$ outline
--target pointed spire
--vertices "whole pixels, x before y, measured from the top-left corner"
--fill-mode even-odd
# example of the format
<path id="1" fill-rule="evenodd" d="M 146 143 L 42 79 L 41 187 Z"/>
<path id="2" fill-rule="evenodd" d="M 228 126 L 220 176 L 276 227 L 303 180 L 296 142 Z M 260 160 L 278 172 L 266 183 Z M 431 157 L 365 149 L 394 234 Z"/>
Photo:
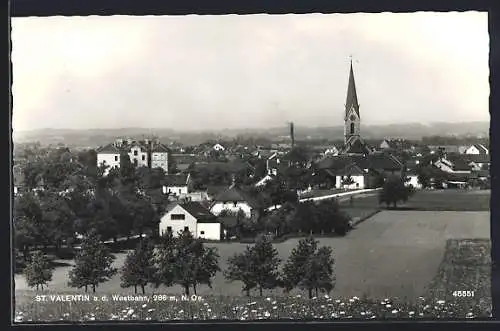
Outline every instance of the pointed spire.
<path id="1" fill-rule="evenodd" d="M 352 62 L 352 55 L 350 58 L 350 69 L 348 85 L 347 95 L 345 107 L 345 117 L 347 117 L 348 113 L 352 107 L 353 108 L 354 108 L 358 116 L 360 116 L 359 113 L 359 106 L 356 89 L 354 76 Z"/>

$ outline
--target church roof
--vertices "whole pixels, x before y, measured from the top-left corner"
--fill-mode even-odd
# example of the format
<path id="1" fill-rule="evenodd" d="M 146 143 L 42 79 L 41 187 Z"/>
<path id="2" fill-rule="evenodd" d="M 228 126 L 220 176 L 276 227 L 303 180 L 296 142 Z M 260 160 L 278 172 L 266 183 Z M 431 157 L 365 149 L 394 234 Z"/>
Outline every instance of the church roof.
<path id="1" fill-rule="evenodd" d="M 351 108 L 354 108 L 355 111 L 358 116 L 359 119 L 360 117 L 359 110 L 359 106 L 356 89 L 354 76 L 352 64 L 352 61 L 351 61 L 349 77 L 347 95 L 345 107 L 345 117 L 346 119 Z"/>
<path id="2" fill-rule="evenodd" d="M 371 148 L 370 148 L 362 138 L 358 136 L 351 136 L 347 141 L 343 147 L 341 151 L 341 153 L 346 154 L 368 154 L 372 152 Z"/>

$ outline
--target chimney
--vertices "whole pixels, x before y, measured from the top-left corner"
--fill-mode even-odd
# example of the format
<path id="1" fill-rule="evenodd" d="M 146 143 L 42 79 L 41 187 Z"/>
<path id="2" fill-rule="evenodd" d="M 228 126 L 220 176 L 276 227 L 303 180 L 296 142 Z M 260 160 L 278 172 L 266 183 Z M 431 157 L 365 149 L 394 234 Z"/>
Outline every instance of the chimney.
<path id="1" fill-rule="evenodd" d="M 294 148 L 295 144 L 294 133 L 294 125 L 292 121 L 290 124 L 290 135 L 292 148 Z"/>

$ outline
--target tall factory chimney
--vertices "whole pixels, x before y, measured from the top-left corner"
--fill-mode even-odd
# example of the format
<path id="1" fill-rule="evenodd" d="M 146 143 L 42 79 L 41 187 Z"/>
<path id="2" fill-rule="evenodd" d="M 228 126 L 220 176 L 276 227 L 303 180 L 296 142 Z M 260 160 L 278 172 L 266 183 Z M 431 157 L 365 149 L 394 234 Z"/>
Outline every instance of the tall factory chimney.
<path id="1" fill-rule="evenodd" d="M 293 122 L 290 122 L 290 135 L 292 148 L 296 147 L 295 146 L 294 130 L 294 126 Z"/>

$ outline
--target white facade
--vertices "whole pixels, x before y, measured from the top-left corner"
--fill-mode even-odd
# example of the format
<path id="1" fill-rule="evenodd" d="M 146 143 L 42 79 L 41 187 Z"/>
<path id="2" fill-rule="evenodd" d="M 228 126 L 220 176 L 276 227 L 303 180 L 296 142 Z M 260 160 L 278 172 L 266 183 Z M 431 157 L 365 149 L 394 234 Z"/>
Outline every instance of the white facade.
<path id="1" fill-rule="evenodd" d="M 410 175 L 406 177 L 409 177 L 410 179 L 407 183 L 407 185 L 411 185 L 410 184 L 415 188 L 420 189 L 422 188 L 422 186 L 418 179 L 418 175 Z"/>
<path id="2" fill-rule="evenodd" d="M 481 154 L 481 151 L 474 145 L 473 145 L 466 149 L 465 154 Z M 481 145 L 484 149 L 486 153 L 487 155 L 489 151 L 483 146 Z"/>
<path id="3" fill-rule="evenodd" d="M 99 166 L 100 166 L 104 164 L 105 165 L 109 167 L 105 170 L 105 174 L 109 173 L 110 169 L 115 167 L 118 168 L 120 167 L 120 154 L 116 153 L 111 153 L 107 152 L 109 153 L 98 153 L 97 156 L 97 162 Z"/>
<path id="4" fill-rule="evenodd" d="M 221 224 L 219 223 L 197 223 L 197 230 L 196 237 L 211 240 L 220 240 L 221 238 Z"/>
<path id="5" fill-rule="evenodd" d="M 189 194 L 188 193 L 188 186 L 186 185 L 182 185 L 184 186 L 164 186 L 164 191 L 167 193 L 171 193 L 178 196 L 185 195 Z"/>
<path id="6" fill-rule="evenodd" d="M 138 167 L 144 166 L 148 166 L 148 154 L 146 151 L 142 151 L 141 147 L 136 145 L 131 147 L 130 151 L 128 154 L 130 158 L 131 163 L 135 166 Z"/>
<path id="7" fill-rule="evenodd" d="M 167 152 L 153 152 L 151 156 L 152 160 L 151 161 L 151 167 L 154 168 L 162 168 L 165 172 L 165 174 L 168 174 L 168 167 L 169 163 L 168 154 Z"/>
<path id="8" fill-rule="evenodd" d="M 225 150 L 224 146 L 221 146 L 223 145 L 217 143 L 217 144 L 214 145 L 213 148 L 215 151 L 223 151 Z"/>
<path id="9" fill-rule="evenodd" d="M 194 217 L 179 205 L 174 207 L 161 218 L 159 226 L 159 234 L 162 235 L 170 231 L 173 233 L 174 237 L 178 236 L 179 232 L 186 231 L 186 230 L 191 232 L 195 238 L 202 238 L 212 240 L 220 240 L 221 234 L 221 224 L 217 222 L 211 223 L 198 223 L 195 217 Z"/>
<path id="10" fill-rule="evenodd" d="M 365 187 L 365 176 L 363 175 L 353 175 L 350 177 L 354 180 L 353 184 L 347 185 L 343 185 L 341 180 L 347 176 L 336 176 L 336 181 L 335 186 L 338 190 L 343 188 L 348 189 L 364 189 Z"/>
<path id="11" fill-rule="evenodd" d="M 449 161 L 445 159 L 440 159 L 434 163 L 435 166 L 441 170 L 450 173 L 470 173 L 470 171 L 468 170 L 456 170 L 456 172 L 453 168 L 453 164 Z"/>
<path id="12" fill-rule="evenodd" d="M 185 197 L 189 199 L 191 201 L 202 201 L 209 200 L 208 194 L 205 192 L 199 191 L 201 192 L 190 192 L 185 195 Z"/>
<path id="13" fill-rule="evenodd" d="M 186 211 L 179 205 L 178 205 L 173 208 L 161 218 L 159 226 L 159 234 L 162 235 L 168 231 L 168 230 L 172 231 L 174 236 L 178 235 L 179 231 L 187 230 L 196 235 L 197 231 L 197 220 L 190 214 Z"/>
<path id="14" fill-rule="evenodd" d="M 248 204 L 247 202 L 241 201 L 232 202 L 228 202 L 216 201 L 212 206 L 210 210 L 214 215 L 218 216 L 223 210 L 227 210 L 233 213 L 237 213 L 240 210 L 242 210 L 247 218 L 250 218 L 252 214 L 251 213 L 252 209 Z"/>
<path id="15" fill-rule="evenodd" d="M 263 186 L 269 181 L 272 180 L 273 177 L 272 176 L 268 174 L 269 175 L 267 175 L 260 180 L 255 184 L 256 187 Z"/>

